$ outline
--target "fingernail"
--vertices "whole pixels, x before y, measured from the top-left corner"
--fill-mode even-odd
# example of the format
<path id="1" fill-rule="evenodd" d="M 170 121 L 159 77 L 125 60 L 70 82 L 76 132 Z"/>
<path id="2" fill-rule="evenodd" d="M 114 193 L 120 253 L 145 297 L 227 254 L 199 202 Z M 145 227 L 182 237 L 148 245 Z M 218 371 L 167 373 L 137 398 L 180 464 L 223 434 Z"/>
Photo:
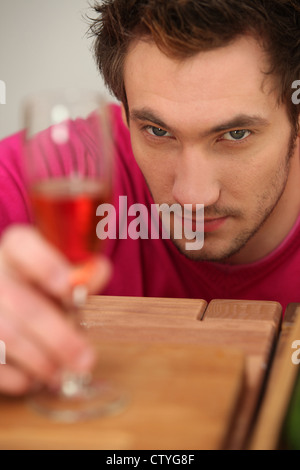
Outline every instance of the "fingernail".
<path id="1" fill-rule="evenodd" d="M 79 308 L 85 305 L 86 301 L 87 301 L 88 291 L 87 287 L 84 285 L 78 285 L 74 287 L 72 291 L 72 298 L 73 306 Z"/>

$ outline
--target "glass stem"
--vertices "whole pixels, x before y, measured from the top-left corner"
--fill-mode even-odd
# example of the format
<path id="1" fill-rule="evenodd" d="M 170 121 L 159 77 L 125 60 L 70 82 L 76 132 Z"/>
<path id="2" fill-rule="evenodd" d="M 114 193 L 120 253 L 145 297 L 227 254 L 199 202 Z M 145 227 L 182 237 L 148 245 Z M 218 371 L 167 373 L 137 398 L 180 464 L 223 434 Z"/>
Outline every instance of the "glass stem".
<path id="1" fill-rule="evenodd" d="M 63 372 L 62 379 L 60 391 L 62 397 L 70 399 L 73 398 L 80 397 L 84 394 L 86 386 L 90 383 L 91 379 L 91 374 L 81 374 L 70 372 Z"/>
<path id="2" fill-rule="evenodd" d="M 61 378 L 60 393 L 62 397 L 67 398 L 74 398 L 82 396 L 86 387 L 91 381 L 91 375 L 88 373 L 77 373 L 69 371 L 62 372 Z M 78 284 L 73 287 L 72 294 L 72 311 L 70 317 L 79 327 L 80 323 L 78 316 L 79 314 L 79 309 L 83 307 L 86 303 L 88 294 L 88 290 L 86 286 L 82 284 Z"/>

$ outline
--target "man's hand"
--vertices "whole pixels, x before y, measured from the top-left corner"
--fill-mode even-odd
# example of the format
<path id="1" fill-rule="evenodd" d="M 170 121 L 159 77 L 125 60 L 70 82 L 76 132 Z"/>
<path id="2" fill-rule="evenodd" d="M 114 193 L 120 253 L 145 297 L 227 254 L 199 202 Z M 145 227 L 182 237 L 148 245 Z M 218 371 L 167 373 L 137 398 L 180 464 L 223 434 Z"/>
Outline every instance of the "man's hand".
<path id="1" fill-rule="evenodd" d="M 95 359 L 93 351 L 84 336 L 67 318 L 64 305 L 70 304 L 74 269 L 63 256 L 45 241 L 34 228 L 15 226 L 7 230 L 2 238 L 0 246 L 0 340 L 4 342 L 6 347 L 6 365 L 0 365 L 0 393 L 18 395 L 28 392 L 38 384 L 54 384 L 62 368 L 85 372 L 91 369 Z M 111 269 L 109 262 L 105 259 L 101 258 L 95 262 L 95 268 L 89 279 L 88 289 L 91 294 L 102 289 L 110 277 Z"/>

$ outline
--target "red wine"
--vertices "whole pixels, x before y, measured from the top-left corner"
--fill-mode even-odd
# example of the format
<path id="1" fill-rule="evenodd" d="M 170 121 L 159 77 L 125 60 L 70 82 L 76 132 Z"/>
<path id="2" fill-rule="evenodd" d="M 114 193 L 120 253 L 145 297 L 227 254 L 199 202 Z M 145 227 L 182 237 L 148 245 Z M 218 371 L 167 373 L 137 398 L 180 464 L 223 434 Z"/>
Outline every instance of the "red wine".
<path id="1" fill-rule="evenodd" d="M 39 183 L 32 188 L 31 197 L 34 212 L 37 225 L 41 233 L 54 245 L 73 263 L 81 263 L 86 261 L 95 253 L 101 249 L 101 245 L 104 241 L 99 240 L 96 234 L 96 226 L 100 219 L 96 217 L 96 210 L 99 204 L 110 202 L 110 196 L 109 192 L 100 181 L 91 179 L 63 179 L 57 179 L 49 180 Z"/>

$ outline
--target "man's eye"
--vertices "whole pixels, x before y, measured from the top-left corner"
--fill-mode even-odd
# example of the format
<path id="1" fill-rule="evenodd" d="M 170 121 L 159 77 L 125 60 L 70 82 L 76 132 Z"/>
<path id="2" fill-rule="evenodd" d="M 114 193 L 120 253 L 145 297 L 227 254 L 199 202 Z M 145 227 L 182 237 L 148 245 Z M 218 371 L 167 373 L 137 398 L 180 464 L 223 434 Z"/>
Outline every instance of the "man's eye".
<path id="1" fill-rule="evenodd" d="M 157 127 L 151 126 L 147 126 L 146 129 L 149 134 L 156 137 L 169 137 L 172 135 L 163 129 Z"/>
<path id="2" fill-rule="evenodd" d="M 227 133 L 223 135 L 224 140 L 233 141 L 239 141 L 243 140 L 248 137 L 252 133 L 248 130 L 236 130 Z"/>

